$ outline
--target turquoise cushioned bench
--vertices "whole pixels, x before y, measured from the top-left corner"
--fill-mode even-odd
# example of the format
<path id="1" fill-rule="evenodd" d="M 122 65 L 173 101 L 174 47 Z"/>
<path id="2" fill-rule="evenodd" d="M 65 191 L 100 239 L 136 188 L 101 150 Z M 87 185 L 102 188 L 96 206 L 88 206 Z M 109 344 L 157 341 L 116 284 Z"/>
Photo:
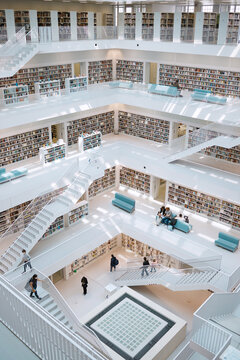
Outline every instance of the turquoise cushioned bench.
<path id="1" fill-rule="evenodd" d="M 177 220 L 177 222 L 174 226 L 174 228 L 182 231 L 186 233 L 190 232 L 192 228 L 192 225 L 183 221 L 179 220 Z"/>
<path id="2" fill-rule="evenodd" d="M 117 193 L 115 193 L 115 197 L 112 201 L 112 203 L 113 205 L 118 207 L 130 213 L 132 213 L 135 209 L 135 200 L 133 200 L 121 194 Z"/>
<path id="3" fill-rule="evenodd" d="M 11 171 L 11 172 L 13 175 L 13 179 L 26 175 L 28 171 L 26 168 L 20 168 L 16 169 Z"/>
<path id="4" fill-rule="evenodd" d="M 179 96 L 180 92 L 177 88 L 178 87 L 168 86 L 152 84 L 149 84 L 148 87 L 148 92 L 150 93 L 162 95 L 175 97 Z"/>
<path id="5" fill-rule="evenodd" d="M 239 241 L 240 240 L 235 237 L 228 234 L 222 233 L 224 232 L 219 232 L 217 241 L 216 239 L 215 241 L 215 245 L 216 245 L 231 251 L 234 252 L 238 247 Z"/>
<path id="6" fill-rule="evenodd" d="M 11 172 L 7 173 L 5 168 L 1 168 L 3 169 L 0 169 L 0 183 L 3 183 L 8 181 L 12 179 L 13 178 L 13 174 Z"/>
<path id="7" fill-rule="evenodd" d="M 115 82 L 110 82 L 109 85 L 111 88 L 124 88 L 129 89 L 133 88 L 133 83 L 129 81 L 130 82 L 126 81 L 127 82 L 121 81 L 113 81 Z"/>
<path id="8" fill-rule="evenodd" d="M 194 91 L 191 95 L 192 99 L 194 100 L 207 102 L 211 103 L 222 104 L 222 105 L 226 103 L 227 102 L 227 98 L 220 96 L 212 95 L 211 91 L 207 90 L 198 89 L 194 89 Z"/>

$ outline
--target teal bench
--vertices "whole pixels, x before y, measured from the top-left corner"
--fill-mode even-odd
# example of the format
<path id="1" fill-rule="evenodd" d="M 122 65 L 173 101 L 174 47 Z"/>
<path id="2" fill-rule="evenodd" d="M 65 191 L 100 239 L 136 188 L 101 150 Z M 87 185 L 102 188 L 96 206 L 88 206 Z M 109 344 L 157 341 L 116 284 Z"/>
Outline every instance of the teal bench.
<path id="1" fill-rule="evenodd" d="M 125 81 L 113 81 L 115 82 L 110 82 L 109 85 L 111 88 L 124 88 L 129 89 L 133 88 L 133 83 L 129 81 L 123 82 Z"/>
<path id="2" fill-rule="evenodd" d="M 113 205 L 118 207 L 130 213 L 132 213 L 135 209 L 135 200 L 133 200 L 121 194 L 117 193 L 115 193 L 115 197 L 112 201 L 112 203 Z"/>
<path id="3" fill-rule="evenodd" d="M 210 90 L 194 89 L 194 91 L 191 95 L 192 99 L 197 101 L 201 101 L 211 103 L 222 104 L 222 105 L 226 103 L 227 102 L 227 98 L 220 96 L 213 95 Z"/>
<path id="4" fill-rule="evenodd" d="M 192 225 L 188 223 L 187 223 L 184 221 L 177 219 L 177 221 L 175 225 L 174 224 L 174 228 L 184 232 L 187 233 L 189 233 L 192 229 Z M 177 215 L 174 213 L 172 213 L 172 217 L 175 218 Z M 170 230 L 173 230 L 169 227 L 171 227 L 171 225 L 168 225 Z"/>
<path id="5" fill-rule="evenodd" d="M 0 170 L 0 184 L 8 181 L 13 180 L 22 176 L 26 175 L 28 171 L 26 168 L 20 168 L 13 170 L 10 172 L 6 172 L 6 170 L 7 169 L 3 168 L 1 169 Z"/>
<path id="6" fill-rule="evenodd" d="M 224 232 L 219 232 L 217 241 L 216 239 L 214 244 L 225 249 L 229 250 L 233 252 L 238 248 L 239 241 L 240 240 L 235 237 L 228 234 L 222 233 Z"/>
<path id="7" fill-rule="evenodd" d="M 168 96 L 177 97 L 180 95 L 180 91 L 176 88 L 178 87 L 168 86 L 152 84 L 149 84 L 148 87 L 148 92 L 150 93 L 162 95 Z"/>
<path id="8" fill-rule="evenodd" d="M 206 96 L 208 104 L 209 103 L 214 103 L 223 105 L 224 104 L 227 102 L 227 98 L 221 96 L 217 96 L 209 94 L 209 95 Z"/>

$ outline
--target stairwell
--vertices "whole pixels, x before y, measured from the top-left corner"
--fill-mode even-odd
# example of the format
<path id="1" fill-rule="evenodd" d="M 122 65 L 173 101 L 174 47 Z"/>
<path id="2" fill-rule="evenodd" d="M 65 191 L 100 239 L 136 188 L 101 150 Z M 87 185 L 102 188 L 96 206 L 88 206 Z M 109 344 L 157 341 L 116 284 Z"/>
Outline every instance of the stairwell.
<path id="1" fill-rule="evenodd" d="M 90 177 L 79 172 L 73 176 L 71 183 L 63 193 L 45 205 L 13 243 L 0 258 L 0 275 L 19 265 L 22 257 L 22 250 L 25 249 L 28 253 L 42 237 L 48 228 L 54 221 L 58 217 L 70 211 L 73 205 L 76 204 L 79 199 L 90 185 L 91 181 Z"/>

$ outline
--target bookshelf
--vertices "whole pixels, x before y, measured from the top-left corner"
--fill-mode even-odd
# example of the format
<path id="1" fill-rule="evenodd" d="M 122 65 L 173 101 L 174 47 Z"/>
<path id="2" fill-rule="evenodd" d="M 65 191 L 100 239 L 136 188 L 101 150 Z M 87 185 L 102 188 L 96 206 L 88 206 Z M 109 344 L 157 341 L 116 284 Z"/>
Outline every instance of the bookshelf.
<path id="1" fill-rule="evenodd" d="M 153 38 L 154 20 L 154 13 L 142 13 L 142 39 L 145 40 L 152 40 Z"/>
<path id="2" fill-rule="evenodd" d="M 37 14 L 38 26 L 41 27 L 51 26 L 51 15 L 50 11 L 37 11 Z"/>
<path id="3" fill-rule="evenodd" d="M 101 61 L 93 61 L 88 63 L 88 78 L 89 84 L 101 83 L 103 82 L 112 81 L 113 79 L 113 69 L 112 60 L 103 60 Z"/>
<path id="4" fill-rule="evenodd" d="M 181 19 L 181 41 L 193 41 L 194 39 L 194 26 L 195 26 L 194 22 L 194 18 L 195 14 L 193 13 L 184 13 L 183 11 Z"/>
<path id="5" fill-rule="evenodd" d="M 120 170 L 120 184 L 129 187 L 146 194 L 150 194 L 150 175 L 127 168 L 123 167 Z"/>
<path id="6" fill-rule="evenodd" d="M 5 43 L 7 40 L 7 32 L 6 17 L 5 10 L 0 10 L 0 34 L 1 32 L 0 39 L 0 43 Z"/>
<path id="7" fill-rule="evenodd" d="M 12 77 L 0 78 L 0 88 L 3 87 L 15 86 L 16 84 L 21 85 L 28 85 L 29 94 L 33 94 L 35 91 L 35 85 L 34 87 L 35 82 L 45 81 L 60 80 L 60 84 L 61 90 L 65 85 L 65 78 L 69 78 L 72 77 L 72 64 L 65 64 L 63 65 L 58 65 L 52 66 L 40 67 L 21 69 Z"/>
<path id="8" fill-rule="evenodd" d="M 99 114 L 84 118 L 77 120 L 72 121 L 68 123 L 67 128 L 68 146 L 78 143 L 78 137 L 83 133 L 91 133 L 94 131 L 99 131 L 104 135 L 115 132 L 114 131 L 114 111 L 110 111 L 110 112 L 101 113 Z"/>
<path id="9" fill-rule="evenodd" d="M 160 40 L 165 41 L 173 41 L 173 36 L 174 18 L 174 13 L 161 13 L 160 32 Z"/>
<path id="10" fill-rule="evenodd" d="M 240 80 L 240 72 L 231 71 L 223 70 L 218 70 L 185 66 L 172 65 L 164 64 L 159 64 L 159 84 L 164 85 L 172 85 L 177 77 L 179 80 L 180 85 L 182 89 L 187 89 L 193 91 L 194 88 L 198 88 L 206 90 L 211 90 L 215 94 L 217 94 L 225 96 L 240 97 L 240 89 L 238 85 Z"/>
<path id="11" fill-rule="evenodd" d="M 87 84 L 88 80 L 86 76 L 81 76 L 79 77 L 66 78 L 65 80 L 65 84 L 66 92 L 69 94 L 75 92 L 87 90 Z"/>
<path id="12" fill-rule="evenodd" d="M 167 144 L 169 140 L 169 129 L 170 123 L 167 121 L 157 119 L 141 115 L 131 113 L 122 111 L 119 111 L 118 115 L 119 127 L 119 132 L 121 132 L 130 135 L 135 136 L 154 141 Z"/>
<path id="13" fill-rule="evenodd" d="M 41 81 L 37 83 L 35 83 L 35 93 L 39 95 L 39 97 L 46 97 L 57 96 L 61 95 L 60 88 L 60 80 L 54 80 L 50 81 Z"/>
<path id="14" fill-rule="evenodd" d="M 50 225 L 48 229 L 44 234 L 42 237 L 42 239 L 44 239 L 50 236 L 56 234 L 54 233 L 58 232 L 64 228 L 64 219 L 63 215 L 61 216 L 60 216 Z"/>
<path id="15" fill-rule="evenodd" d="M 28 102 L 28 86 L 26 85 L 14 86 L 3 88 L 0 89 L 1 97 L 6 105 L 9 105 L 19 103 L 24 103 Z"/>
<path id="16" fill-rule="evenodd" d="M 116 167 L 115 169 L 115 166 L 111 168 L 105 170 L 104 175 L 104 176 L 100 178 L 93 181 L 88 190 L 89 199 L 108 189 L 115 187 Z"/>
<path id="17" fill-rule="evenodd" d="M 62 40 L 70 40 L 71 38 L 71 27 L 70 16 L 70 12 L 58 12 L 58 21 L 59 35 L 59 39 Z"/>
<path id="18" fill-rule="evenodd" d="M 209 43 L 216 44 L 217 42 L 218 35 L 219 15 L 216 13 L 204 13 L 204 18 L 203 31 L 202 42 L 205 43 Z"/>
<path id="19" fill-rule="evenodd" d="M 62 141 L 58 140 L 58 142 L 56 143 L 54 143 L 48 146 L 41 147 L 39 150 L 40 160 L 42 164 L 44 164 L 55 161 L 55 160 L 64 159 L 62 158 L 66 157 L 66 144 Z"/>
<path id="20" fill-rule="evenodd" d="M 114 26 L 114 19 L 113 14 L 109 13 L 105 13 L 104 16 L 104 20 L 105 26 Z"/>
<path id="21" fill-rule="evenodd" d="M 229 149 L 218 146 L 213 146 L 202 150 L 201 153 L 203 153 L 208 156 L 215 157 L 215 158 L 231 162 L 240 164 L 240 146 L 236 146 Z"/>
<path id="22" fill-rule="evenodd" d="M 69 226 L 77 222 L 83 218 L 84 216 L 88 215 L 88 202 L 84 200 L 79 203 L 77 203 L 73 209 L 68 213 L 68 222 Z"/>
<path id="23" fill-rule="evenodd" d="M 22 27 L 26 27 L 25 28 L 26 35 L 30 30 L 30 22 L 29 11 L 14 11 L 14 17 L 15 21 L 16 31 L 17 33 Z"/>
<path id="24" fill-rule="evenodd" d="M 116 79 L 119 80 L 127 80 L 135 82 L 143 83 L 144 64 L 145 63 L 136 61 L 120 60 L 116 60 Z"/>
<path id="25" fill-rule="evenodd" d="M 49 142 L 49 131 L 48 127 L 44 127 L 46 128 L 41 128 L 36 130 L 30 131 L 12 136 L 3 138 L 0 139 L 0 166 L 3 166 L 37 156 L 39 152 L 39 148 L 43 146 L 44 144 Z"/>
<path id="26" fill-rule="evenodd" d="M 229 225 L 233 228 L 239 230 L 240 226 L 240 206 L 228 202 L 208 195 L 173 183 L 169 183 L 168 194 L 168 202 L 177 205 L 184 209 L 188 209 L 190 211 L 209 218 L 213 218 L 215 220 Z"/>
<path id="27" fill-rule="evenodd" d="M 228 24 L 227 35 L 226 39 L 226 43 L 230 44 L 234 43 L 238 43 L 240 19 L 240 13 L 229 13 Z"/>
<path id="28" fill-rule="evenodd" d="M 45 205 L 52 199 L 61 194 L 66 188 L 62 188 L 52 191 L 54 192 L 47 193 L 43 195 L 36 198 L 34 202 L 34 206 L 29 207 L 25 214 L 20 218 L 14 226 L 12 226 L 11 233 L 16 233 L 14 232 L 22 231 L 30 222 L 43 207 Z M 3 234 L 14 222 L 29 205 L 32 201 L 27 201 L 9 209 L 4 211 L 0 212 L 0 234 Z"/>
<path id="29" fill-rule="evenodd" d="M 136 14 L 134 13 L 125 13 L 124 16 L 124 38 L 127 39 L 135 39 L 135 32 L 136 18 Z"/>
<path id="30" fill-rule="evenodd" d="M 70 271 L 68 275 L 72 275 L 80 269 L 85 266 L 90 262 L 105 254 L 106 254 L 111 251 L 118 246 L 118 235 L 107 242 L 101 245 L 97 248 L 89 252 L 80 258 L 76 260 L 72 263 L 70 267 Z"/>
<path id="31" fill-rule="evenodd" d="M 86 133 L 83 133 L 78 139 L 78 148 L 80 152 L 84 151 L 97 147 L 101 146 L 102 136 L 101 132 L 99 131 L 94 131 L 90 134 Z"/>

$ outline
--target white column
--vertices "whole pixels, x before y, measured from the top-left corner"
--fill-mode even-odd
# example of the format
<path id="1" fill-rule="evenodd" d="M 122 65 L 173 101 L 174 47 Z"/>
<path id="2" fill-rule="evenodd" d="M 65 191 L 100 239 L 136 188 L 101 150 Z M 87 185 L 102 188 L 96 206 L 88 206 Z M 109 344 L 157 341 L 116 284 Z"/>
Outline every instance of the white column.
<path id="1" fill-rule="evenodd" d="M 124 38 L 124 13 L 119 13 L 118 16 L 118 38 L 119 40 L 123 40 Z"/>
<path id="2" fill-rule="evenodd" d="M 70 16 L 71 32 L 71 40 L 77 40 L 77 15 L 76 11 L 70 11 Z"/>
<path id="3" fill-rule="evenodd" d="M 10 10 L 9 9 L 5 10 L 6 19 L 7 31 L 7 35 L 8 39 L 12 38 L 14 35 L 16 31 L 15 27 L 14 10 Z"/>
<path id="4" fill-rule="evenodd" d="M 52 37 L 52 41 L 59 41 L 59 37 L 58 20 L 58 12 L 56 11 L 51 10 L 51 21 Z"/>
<path id="5" fill-rule="evenodd" d="M 157 75 L 156 84 L 159 84 L 159 71 L 160 65 L 161 64 L 157 63 Z"/>
<path id="6" fill-rule="evenodd" d="M 136 18 L 135 33 L 135 40 L 142 40 L 142 14 L 141 12 L 137 12 L 136 14 Z"/>
<path id="7" fill-rule="evenodd" d="M 177 13 L 177 10 L 174 14 L 174 20 L 173 37 L 173 42 L 180 42 L 181 34 L 181 18 L 182 14 L 179 10 Z"/>
<path id="8" fill-rule="evenodd" d="M 154 15 L 154 29 L 153 40 L 156 41 L 160 41 L 160 31 L 161 17 L 161 13 L 159 12 L 155 12 Z"/>
<path id="9" fill-rule="evenodd" d="M 217 44 L 220 45 L 225 44 L 226 42 L 227 33 L 228 25 L 228 21 L 229 13 L 227 12 L 221 12 L 220 15 L 219 26 L 218 33 L 218 37 Z"/>
<path id="10" fill-rule="evenodd" d="M 88 39 L 94 39 L 94 13 L 92 12 L 88 12 Z"/>
<path id="11" fill-rule="evenodd" d="M 97 30 L 96 28 L 97 34 L 97 39 L 101 39 L 105 37 L 104 36 L 102 24 L 102 13 L 98 12 L 97 14 L 96 12 L 96 20 Z"/>
<path id="12" fill-rule="evenodd" d="M 204 20 L 204 13 L 202 12 L 197 12 L 195 16 L 195 26 L 194 39 L 194 43 L 200 44 L 201 43 L 202 43 L 203 28 Z"/>
<path id="13" fill-rule="evenodd" d="M 118 114 L 118 110 L 117 106 L 118 105 L 114 106 L 114 134 L 117 135 L 118 135 L 119 131 L 119 125 Z"/>
<path id="14" fill-rule="evenodd" d="M 37 14 L 37 10 L 29 10 L 30 26 L 31 30 L 31 42 L 38 42 L 38 27 Z"/>
<path id="15" fill-rule="evenodd" d="M 120 167 L 121 166 L 117 165 L 115 171 L 115 187 L 118 188 L 119 188 L 120 182 Z"/>

